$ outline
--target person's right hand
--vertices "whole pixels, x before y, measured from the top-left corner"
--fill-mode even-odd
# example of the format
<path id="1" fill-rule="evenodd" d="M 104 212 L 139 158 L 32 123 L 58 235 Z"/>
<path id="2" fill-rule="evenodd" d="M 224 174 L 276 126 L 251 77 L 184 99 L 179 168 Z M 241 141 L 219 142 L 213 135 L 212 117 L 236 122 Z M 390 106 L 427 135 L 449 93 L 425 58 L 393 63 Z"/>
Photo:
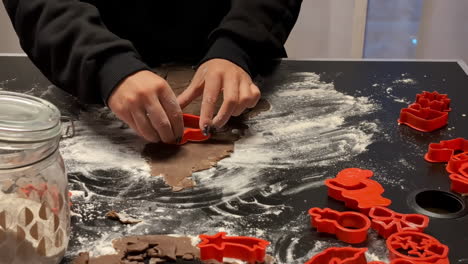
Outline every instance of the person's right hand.
<path id="1" fill-rule="evenodd" d="M 182 139 L 184 127 L 182 112 L 175 95 L 166 81 L 157 75 L 147 70 L 143 70 L 129 76 L 117 86 L 111 95 L 108 100 L 108 105 L 118 118 L 125 122 L 141 136 L 147 140 L 152 142 L 177 143 Z"/>

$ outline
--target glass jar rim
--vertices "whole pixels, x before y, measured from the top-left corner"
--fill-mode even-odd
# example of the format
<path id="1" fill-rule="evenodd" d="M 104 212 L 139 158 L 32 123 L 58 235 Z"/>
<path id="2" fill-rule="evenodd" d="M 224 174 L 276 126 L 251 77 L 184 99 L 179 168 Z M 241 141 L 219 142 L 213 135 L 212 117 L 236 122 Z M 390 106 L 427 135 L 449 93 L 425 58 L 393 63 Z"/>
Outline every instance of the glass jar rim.
<path id="1" fill-rule="evenodd" d="M 30 95 L 12 92 L 0 91 L 0 141 L 17 143 L 38 142 L 48 141 L 56 138 L 61 135 L 60 111 L 51 103 L 43 99 Z"/>

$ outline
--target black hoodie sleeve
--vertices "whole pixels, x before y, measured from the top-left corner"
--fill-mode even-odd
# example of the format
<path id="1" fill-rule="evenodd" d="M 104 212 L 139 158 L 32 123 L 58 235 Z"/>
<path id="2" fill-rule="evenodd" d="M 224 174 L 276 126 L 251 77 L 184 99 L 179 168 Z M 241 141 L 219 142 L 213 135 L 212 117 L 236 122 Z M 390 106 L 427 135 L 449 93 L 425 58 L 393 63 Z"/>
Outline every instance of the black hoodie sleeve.
<path id="1" fill-rule="evenodd" d="M 286 57 L 286 52 L 283 46 L 287 39 L 298 17 L 302 0 L 231 0 L 231 8 L 218 27 L 209 35 L 209 48 L 205 56 L 200 63 L 216 58 L 220 58 L 228 60 L 236 64 L 241 67 L 253 77 L 256 73 L 256 65 L 274 58 Z"/>
<path id="2" fill-rule="evenodd" d="M 107 29 L 101 20 L 99 13 L 95 6 L 76 0 L 2 0 L 19 37 L 21 46 L 32 61 L 51 82 L 63 89 L 75 95 L 82 101 L 92 103 L 99 103 L 106 102 L 115 86 L 127 76 L 140 70 L 149 68 L 142 61 L 130 41 L 119 38 Z"/>

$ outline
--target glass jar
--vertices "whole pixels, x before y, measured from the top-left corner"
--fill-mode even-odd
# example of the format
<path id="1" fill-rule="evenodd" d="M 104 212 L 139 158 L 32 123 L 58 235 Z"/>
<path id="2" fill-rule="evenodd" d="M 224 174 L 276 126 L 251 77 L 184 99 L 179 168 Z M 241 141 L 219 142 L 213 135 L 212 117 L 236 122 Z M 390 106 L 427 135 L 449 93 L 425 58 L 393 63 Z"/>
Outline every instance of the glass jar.
<path id="1" fill-rule="evenodd" d="M 60 262 L 64 255 L 68 244 L 70 229 L 70 211 L 69 207 L 68 182 L 63 161 L 58 150 L 61 133 L 60 111 L 53 105 L 42 99 L 27 95 L 9 92 L 0 92 L 0 264 L 22 264 L 26 263 L 43 264 L 55 264 Z"/>

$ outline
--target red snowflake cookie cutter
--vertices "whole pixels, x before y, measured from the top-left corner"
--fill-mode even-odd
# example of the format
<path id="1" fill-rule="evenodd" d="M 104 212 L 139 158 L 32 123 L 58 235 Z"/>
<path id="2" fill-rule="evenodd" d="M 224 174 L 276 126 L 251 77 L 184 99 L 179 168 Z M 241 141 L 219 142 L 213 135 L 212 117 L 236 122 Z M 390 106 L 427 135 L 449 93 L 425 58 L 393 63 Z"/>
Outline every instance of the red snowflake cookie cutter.
<path id="1" fill-rule="evenodd" d="M 421 105 L 421 107 L 426 108 L 428 108 L 439 111 L 451 111 L 450 105 L 451 99 L 449 99 L 447 94 L 441 94 L 436 91 L 430 92 L 424 91 L 421 93 L 416 95 L 416 103 Z"/>
<path id="2" fill-rule="evenodd" d="M 371 227 L 371 223 L 368 217 L 358 212 L 340 212 L 327 208 L 311 208 L 308 212 L 311 217 L 311 225 L 316 228 L 318 232 L 322 232 L 336 235 L 338 239 L 344 242 L 352 244 L 361 243 L 367 240 L 368 231 Z"/>
<path id="3" fill-rule="evenodd" d="M 438 143 L 433 143 L 429 144 L 428 151 L 424 157 L 426 161 L 431 162 L 448 162 L 453 155 L 460 154 L 456 152 L 468 152 L 468 140 L 461 138 L 454 139 L 442 141 Z"/>
<path id="4" fill-rule="evenodd" d="M 325 184 L 328 188 L 328 195 L 333 198 L 340 201 L 344 201 L 346 207 L 360 211 L 366 215 L 373 206 L 383 206 L 385 207 L 391 204 L 391 200 L 388 199 L 381 196 L 385 189 L 377 182 L 368 178 L 373 177 L 373 172 L 369 170 L 365 170 L 357 168 L 348 168 L 339 172 L 335 178 L 325 180 Z"/>
<path id="5" fill-rule="evenodd" d="M 423 233 L 410 231 L 404 231 L 393 234 L 388 238 L 386 243 L 389 251 L 389 256 L 391 260 L 402 259 L 408 260 L 413 262 L 416 264 L 425 264 L 429 263 L 442 264 L 449 264 L 448 256 L 449 248 L 433 237 Z"/>
<path id="6" fill-rule="evenodd" d="M 367 261 L 365 255 L 367 248 L 337 247 L 333 247 L 327 249 L 313 257 L 308 261 L 304 264 L 367 264 Z"/>
<path id="7" fill-rule="evenodd" d="M 401 109 L 400 114 L 398 121 L 399 124 L 404 124 L 416 130 L 424 132 L 430 132 L 438 129 L 448 124 L 448 113 L 431 109 L 432 108 L 423 108 L 418 104 L 413 104 L 409 106 L 411 107 Z"/>
<path id="8" fill-rule="evenodd" d="M 200 252 L 200 258 L 203 260 L 213 259 L 222 262 L 224 257 L 237 259 L 249 262 L 250 263 L 263 262 L 265 258 L 267 245 L 271 244 L 268 241 L 253 237 L 237 236 L 226 236 L 226 232 L 220 232 L 214 235 L 201 235 L 199 236 L 202 241 L 198 245 Z"/>
<path id="9" fill-rule="evenodd" d="M 410 231 L 423 232 L 427 227 L 429 223 L 429 219 L 427 216 L 418 214 L 403 214 L 395 212 L 392 210 L 385 207 L 373 207 L 369 212 L 369 216 L 372 222 L 372 228 L 378 232 L 378 234 L 385 238 L 387 238 L 391 235 L 398 232 L 405 231 Z"/>
<path id="10" fill-rule="evenodd" d="M 195 115 L 187 114 L 183 114 L 184 127 L 184 133 L 182 138 L 179 144 L 180 145 L 184 144 L 190 141 L 191 142 L 199 142 L 208 140 L 210 137 L 210 135 L 205 136 L 202 131 L 199 127 L 199 125 L 200 117 Z"/>

